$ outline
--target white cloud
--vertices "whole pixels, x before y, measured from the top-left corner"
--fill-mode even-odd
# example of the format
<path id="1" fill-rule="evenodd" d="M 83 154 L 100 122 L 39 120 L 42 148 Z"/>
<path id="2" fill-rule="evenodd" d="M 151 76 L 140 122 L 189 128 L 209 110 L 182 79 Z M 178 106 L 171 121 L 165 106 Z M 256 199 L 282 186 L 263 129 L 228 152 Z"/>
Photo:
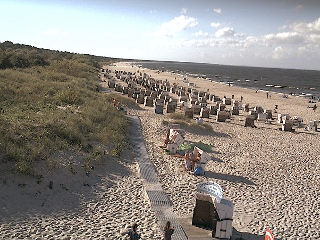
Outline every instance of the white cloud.
<path id="1" fill-rule="evenodd" d="M 257 45 L 260 41 L 257 37 L 253 36 L 249 36 L 245 38 L 242 42 L 244 48 L 247 48 L 252 47 Z"/>
<path id="2" fill-rule="evenodd" d="M 186 8 L 182 8 L 180 13 L 182 14 L 186 14 L 188 9 Z"/>
<path id="3" fill-rule="evenodd" d="M 203 39 L 199 39 L 185 40 L 180 43 L 180 46 L 187 47 L 213 47 L 217 45 L 218 44 L 215 39 L 211 38 L 205 38 Z"/>
<path id="4" fill-rule="evenodd" d="M 304 8 L 304 6 L 300 4 L 296 6 L 295 9 L 296 10 L 298 11 Z"/>
<path id="5" fill-rule="evenodd" d="M 287 26 L 285 26 L 291 30 L 302 33 L 319 33 L 320 35 L 320 16 L 319 18 L 312 22 L 308 23 L 305 22 L 295 23 L 291 25 Z"/>
<path id="6" fill-rule="evenodd" d="M 286 52 L 283 47 L 279 46 L 275 48 L 272 53 L 272 58 L 278 60 L 284 58 L 286 56 Z"/>
<path id="7" fill-rule="evenodd" d="M 180 32 L 189 28 L 190 28 L 194 27 L 198 25 L 198 22 L 196 18 L 190 17 L 183 15 L 182 15 L 172 19 L 171 21 L 163 23 L 157 33 L 160 35 L 167 36 L 173 36 Z"/>
<path id="8" fill-rule="evenodd" d="M 213 22 L 209 24 L 211 25 L 210 26 L 214 28 L 219 28 L 217 27 L 221 26 L 221 24 L 217 22 Z"/>
<path id="9" fill-rule="evenodd" d="M 209 35 L 209 33 L 208 32 L 204 32 L 201 30 L 199 30 L 199 31 L 192 34 L 193 36 L 198 37 L 208 37 Z"/>
<path id="10" fill-rule="evenodd" d="M 281 27 L 281 30 L 277 29 L 269 34 L 253 36 L 248 36 L 242 33 L 237 33 L 233 27 L 219 27 L 214 34 L 207 33 L 201 30 L 193 33 L 194 39 L 178 39 L 175 46 L 195 48 L 204 48 L 203 51 L 212 52 L 221 59 L 226 52 L 234 54 L 227 57 L 229 65 L 233 61 L 238 64 L 241 58 L 244 57 L 252 64 L 269 66 L 319 69 L 318 62 L 320 62 L 320 18 L 310 22 L 300 22 Z"/>
<path id="11" fill-rule="evenodd" d="M 307 40 L 309 43 L 313 43 L 317 45 L 319 48 L 320 44 L 320 34 L 310 34 L 307 39 Z"/>
<path id="12" fill-rule="evenodd" d="M 287 30 L 286 32 L 274 33 L 268 34 L 260 37 L 261 41 L 262 41 L 268 46 L 275 44 L 276 45 L 282 44 L 283 45 L 293 45 L 310 44 L 316 47 L 320 47 L 320 17 L 314 21 L 310 22 L 299 22 L 288 25 L 283 26 L 279 29 L 283 29 Z"/>
<path id="13" fill-rule="evenodd" d="M 218 14 L 221 14 L 222 13 L 222 9 L 220 8 L 214 8 L 213 11 Z"/>
<path id="14" fill-rule="evenodd" d="M 296 44 L 303 43 L 304 41 L 304 36 L 296 32 L 280 32 L 282 33 L 272 34 L 268 34 L 263 36 L 262 39 L 268 43 L 274 44 L 272 43 L 279 44 Z"/>
<path id="15" fill-rule="evenodd" d="M 216 31 L 215 36 L 219 38 L 222 37 L 233 37 L 235 36 L 235 32 L 233 28 L 231 27 L 225 27 L 223 28 L 222 28 Z"/>
<path id="16" fill-rule="evenodd" d="M 42 34 L 46 36 L 55 37 L 64 37 L 69 35 L 69 33 L 61 30 L 59 29 L 47 29 L 43 31 L 42 30 Z"/>

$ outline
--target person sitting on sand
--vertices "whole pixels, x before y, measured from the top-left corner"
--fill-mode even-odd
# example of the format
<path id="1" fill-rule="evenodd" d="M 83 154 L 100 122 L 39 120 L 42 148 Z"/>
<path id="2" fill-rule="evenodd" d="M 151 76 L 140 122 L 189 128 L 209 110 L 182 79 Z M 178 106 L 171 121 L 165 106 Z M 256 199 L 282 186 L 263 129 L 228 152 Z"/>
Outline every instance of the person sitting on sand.
<path id="1" fill-rule="evenodd" d="M 199 162 L 200 162 L 201 158 L 201 154 L 198 152 L 197 154 L 196 161 Z"/>
<path id="2" fill-rule="evenodd" d="M 141 235 L 137 233 L 137 229 L 138 225 L 137 223 L 134 223 L 132 227 L 133 228 L 129 230 L 128 234 L 130 238 L 130 240 L 138 240 L 142 237 L 139 236 Z"/>
<path id="3" fill-rule="evenodd" d="M 188 149 L 185 153 L 184 158 L 185 156 L 185 164 L 184 166 L 186 171 L 187 171 L 191 170 L 191 166 L 190 153 Z"/>
<path id="4" fill-rule="evenodd" d="M 164 140 L 164 144 L 163 148 L 166 148 L 168 143 L 170 142 L 170 138 L 169 140 L 170 134 L 170 130 L 169 128 L 167 132 L 166 139 Z"/>
<path id="5" fill-rule="evenodd" d="M 171 222 L 169 221 L 167 221 L 164 228 L 164 240 L 169 240 L 173 239 L 170 237 L 172 236 L 174 232 L 174 228 L 171 226 Z"/>
<path id="6" fill-rule="evenodd" d="M 189 153 L 190 165 L 190 171 L 194 171 L 194 169 L 196 158 L 193 152 L 191 152 Z"/>
<path id="7" fill-rule="evenodd" d="M 196 154 L 196 155 L 194 167 L 194 169 L 198 167 L 200 164 L 201 159 L 201 155 L 198 151 Z"/>
<path id="8" fill-rule="evenodd" d="M 201 158 L 201 154 L 198 151 L 190 153 L 191 168 L 190 169 L 191 171 L 195 171 L 194 170 L 200 163 Z"/>

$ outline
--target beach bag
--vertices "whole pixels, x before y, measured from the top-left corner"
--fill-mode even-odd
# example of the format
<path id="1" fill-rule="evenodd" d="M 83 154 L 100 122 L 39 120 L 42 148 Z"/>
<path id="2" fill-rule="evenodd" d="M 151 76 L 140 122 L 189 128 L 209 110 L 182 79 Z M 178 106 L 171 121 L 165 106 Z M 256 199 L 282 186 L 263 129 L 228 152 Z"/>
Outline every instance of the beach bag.
<path id="1" fill-rule="evenodd" d="M 203 176 L 204 175 L 204 171 L 202 167 L 201 166 L 197 166 L 199 167 L 196 167 L 194 171 L 194 175 L 199 176 Z"/>

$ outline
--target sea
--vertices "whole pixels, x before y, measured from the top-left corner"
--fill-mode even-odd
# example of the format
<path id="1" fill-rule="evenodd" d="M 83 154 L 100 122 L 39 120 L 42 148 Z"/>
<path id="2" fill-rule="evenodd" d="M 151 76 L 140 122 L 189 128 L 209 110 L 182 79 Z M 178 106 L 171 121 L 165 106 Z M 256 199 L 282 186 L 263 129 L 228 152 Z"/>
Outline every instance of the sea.
<path id="1" fill-rule="evenodd" d="M 320 71 L 312 70 L 287 69 L 279 68 L 269 68 L 257 67 L 237 66 L 225 65 L 201 63 L 177 62 L 145 61 L 134 62 L 136 65 L 155 70 L 164 71 L 168 71 L 180 74 L 187 78 L 190 76 L 202 78 L 206 78 L 210 81 L 222 82 L 228 85 L 235 85 L 241 87 L 253 89 L 294 95 L 308 98 L 320 101 Z"/>

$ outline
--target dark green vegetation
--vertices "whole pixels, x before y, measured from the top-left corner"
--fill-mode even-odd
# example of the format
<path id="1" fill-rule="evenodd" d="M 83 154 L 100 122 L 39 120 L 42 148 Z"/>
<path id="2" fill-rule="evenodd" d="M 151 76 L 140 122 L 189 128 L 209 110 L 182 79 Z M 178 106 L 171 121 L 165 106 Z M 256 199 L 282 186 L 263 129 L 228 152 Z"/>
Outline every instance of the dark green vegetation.
<path id="1" fill-rule="evenodd" d="M 98 68 L 102 63 L 111 62 L 111 59 L 106 58 L 40 49 L 29 46 L 15 44 L 5 42 L 0 44 L 0 155 L 2 160 L 14 163 L 15 170 L 21 173 L 33 175 L 42 174 L 35 171 L 35 164 L 39 161 L 44 161 L 48 167 L 54 167 L 62 161 L 61 165 L 71 167 L 66 159 L 59 159 L 59 153 L 63 152 L 74 153 L 83 156 L 83 167 L 89 167 L 93 161 L 97 160 L 105 153 L 112 155 L 119 155 L 122 149 L 126 147 L 127 121 L 123 114 L 116 110 L 110 102 L 110 97 L 98 92 L 99 87 Z"/>

